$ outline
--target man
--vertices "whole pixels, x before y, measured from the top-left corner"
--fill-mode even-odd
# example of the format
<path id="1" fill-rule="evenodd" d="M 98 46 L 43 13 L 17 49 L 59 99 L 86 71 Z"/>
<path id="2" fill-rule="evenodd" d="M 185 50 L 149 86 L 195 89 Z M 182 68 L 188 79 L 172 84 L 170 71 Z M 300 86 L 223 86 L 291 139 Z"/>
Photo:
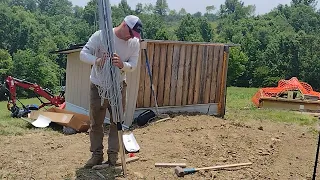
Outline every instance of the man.
<path id="1" fill-rule="evenodd" d="M 117 127 L 114 122 L 113 124 L 111 108 L 107 98 L 101 107 L 101 99 L 98 92 L 97 86 L 99 86 L 96 75 L 95 66 L 104 66 L 106 54 L 105 50 L 101 48 L 101 29 L 92 35 L 80 53 L 80 60 L 93 65 L 91 72 L 90 79 L 91 83 L 90 88 L 90 120 L 91 122 L 89 131 L 90 141 L 90 150 L 92 155 L 85 165 L 85 167 L 90 168 L 98 164 L 102 164 L 104 157 L 103 158 L 104 153 L 103 138 L 104 134 L 103 129 L 103 124 L 106 113 L 106 109 L 108 109 L 110 114 L 110 127 L 108 141 L 108 160 L 104 163 L 108 163 L 111 167 L 115 165 L 118 159 L 119 145 Z M 134 71 L 137 67 L 140 48 L 140 34 L 142 30 L 142 25 L 141 20 L 136 16 L 130 15 L 125 17 L 121 24 L 113 29 L 115 46 L 116 53 L 112 56 L 112 61 L 113 65 L 119 68 L 121 73 L 121 80 L 123 84 L 122 95 L 123 107 L 125 107 L 126 95 L 126 77 L 125 73 Z"/>

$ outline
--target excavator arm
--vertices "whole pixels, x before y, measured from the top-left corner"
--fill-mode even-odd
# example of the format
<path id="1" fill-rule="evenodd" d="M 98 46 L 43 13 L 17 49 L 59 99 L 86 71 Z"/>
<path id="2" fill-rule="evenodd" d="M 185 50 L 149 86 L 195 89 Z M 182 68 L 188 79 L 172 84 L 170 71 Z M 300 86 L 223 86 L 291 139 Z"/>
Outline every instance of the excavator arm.
<path id="1" fill-rule="evenodd" d="M 5 86 L 5 88 L 8 92 L 8 97 L 7 109 L 13 113 L 13 109 L 17 109 L 14 107 L 17 107 L 16 103 L 17 99 L 19 101 L 17 98 L 17 92 L 16 94 L 17 87 L 21 87 L 21 88 L 30 90 L 32 91 L 38 96 L 45 98 L 49 102 L 44 102 L 38 97 L 42 104 L 39 106 L 39 110 L 40 109 L 46 106 L 50 106 L 54 105 L 54 106 L 58 107 L 62 106 L 65 102 L 64 91 L 60 91 L 60 94 L 57 96 L 53 95 L 51 91 L 48 89 L 43 89 L 42 87 L 35 83 L 33 83 L 23 80 L 9 76 L 5 79 L 5 83 L 1 86 Z M 24 107 L 25 109 L 25 106 L 21 103 Z"/>

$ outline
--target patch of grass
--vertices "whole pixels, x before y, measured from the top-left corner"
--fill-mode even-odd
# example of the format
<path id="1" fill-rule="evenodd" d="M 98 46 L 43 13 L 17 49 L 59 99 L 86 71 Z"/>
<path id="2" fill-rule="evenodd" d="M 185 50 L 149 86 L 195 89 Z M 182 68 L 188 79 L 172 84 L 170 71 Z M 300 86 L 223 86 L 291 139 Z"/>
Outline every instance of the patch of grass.
<path id="1" fill-rule="evenodd" d="M 51 130 L 51 128 L 47 128 L 41 129 L 33 127 L 29 122 L 27 122 L 20 118 L 14 118 L 10 117 L 11 113 L 7 108 L 7 102 L 5 101 L 1 101 L 0 104 L 0 135 L 22 135 L 29 132 L 34 131 L 44 131 Z M 40 104 L 39 100 L 37 98 L 34 98 L 30 99 L 23 99 L 19 100 L 25 105 L 32 104 Z M 18 107 L 22 107 L 22 105 L 17 102 Z"/>
<path id="2" fill-rule="evenodd" d="M 272 121 L 290 123 L 295 123 L 303 125 L 312 125 L 318 120 L 314 116 L 307 114 L 299 113 L 292 111 L 285 110 L 267 109 L 259 109 L 254 106 L 251 100 L 252 96 L 257 92 L 258 88 L 250 88 L 228 87 L 227 90 L 227 102 L 226 113 L 225 118 L 230 120 L 243 121 L 249 120 L 266 121 Z M 51 131 L 56 130 L 50 127 L 42 129 L 33 127 L 31 124 L 19 118 L 11 118 L 10 113 L 6 108 L 6 102 L 0 102 L 0 135 L 22 135 L 29 132 L 44 131 Z M 21 102 L 26 105 L 29 104 L 39 104 L 39 100 L 35 98 L 31 99 L 22 99 Z M 20 104 L 17 105 L 21 106 Z"/>
<path id="3" fill-rule="evenodd" d="M 244 121 L 249 120 L 272 121 L 290 123 L 297 123 L 301 125 L 310 125 L 314 124 L 317 120 L 317 118 L 309 114 L 304 114 L 293 111 L 286 110 L 268 109 L 262 109 L 264 108 L 259 109 L 254 106 L 251 100 L 253 96 L 258 90 L 258 88 L 247 88 L 231 87 L 227 87 L 227 98 L 226 117 L 227 119 Z"/>

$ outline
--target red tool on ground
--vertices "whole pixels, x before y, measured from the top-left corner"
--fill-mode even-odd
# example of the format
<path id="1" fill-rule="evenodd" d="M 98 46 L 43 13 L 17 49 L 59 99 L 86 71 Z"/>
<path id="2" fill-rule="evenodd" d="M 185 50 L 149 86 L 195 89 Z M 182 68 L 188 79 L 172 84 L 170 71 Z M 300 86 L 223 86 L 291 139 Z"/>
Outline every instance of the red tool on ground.
<path id="1" fill-rule="evenodd" d="M 12 112 L 11 116 L 14 117 L 21 117 L 25 115 L 31 110 L 37 110 L 42 108 L 46 106 L 55 106 L 63 109 L 64 107 L 65 101 L 64 92 L 65 91 L 61 90 L 59 95 L 55 96 L 49 89 L 44 89 L 36 83 L 32 83 L 27 81 L 8 76 L 5 81 L 3 85 L 0 85 L 6 89 L 8 97 L 7 109 Z M 21 103 L 17 97 L 17 92 L 16 94 L 17 87 L 19 87 L 33 91 L 35 93 L 42 104 L 40 106 L 34 105 L 30 105 L 26 106 Z M 22 104 L 23 108 L 24 109 L 21 109 L 17 106 L 16 101 L 18 101 Z M 44 102 L 38 97 L 40 96 L 48 100 L 50 102 Z"/>

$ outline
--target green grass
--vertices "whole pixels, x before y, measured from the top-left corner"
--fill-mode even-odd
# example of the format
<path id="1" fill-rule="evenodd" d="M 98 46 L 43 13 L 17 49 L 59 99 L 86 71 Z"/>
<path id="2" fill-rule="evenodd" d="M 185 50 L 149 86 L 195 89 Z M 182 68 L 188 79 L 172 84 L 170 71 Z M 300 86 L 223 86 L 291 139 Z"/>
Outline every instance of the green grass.
<path id="1" fill-rule="evenodd" d="M 226 113 L 225 117 L 227 120 L 242 121 L 252 120 L 263 121 L 271 121 L 292 123 L 296 123 L 302 125 L 306 125 L 310 126 L 314 124 L 318 119 L 311 115 L 298 113 L 296 112 L 284 110 L 266 109 L 259 109 L 255 107 L 251 101 L 252 96 L 257 92 L 258 88 L 247 88 L 229 87 L 227 90 L 227 102 Z M 21 119 L 15 118 L 10 118 L 10 112 L 6 108 L 6 102 L 0 102 L 0 135 L 22 135 L 26 133 L 38 131 L 53 131 L 52 127 L 42 129 L 33 127 L 31 124 Z M 35 99 L 25 99 L 21 100 L 23 104 L 39 104 L 40 103 L 38 99 L 34 98 Z M 19 107 L 21 105 L 18 103 Z"/>
<path id="2" fill-rule="evenodd" d="M 258 91 L 258 88 L 249 88 L 227 87 L 227 97 L 226 118 L 228 119 L 244 121 L 248 120 L 271 121 L 291 123 L 296 123 L 302 125 L 310 125 L 314 124 L 318 119 L 309 114 L 304 114 L 293 111 L 286 110 L 268 109 L 263 108 L 259 109 L 254 106 L 251 100 L 252 96 Z"/>
<path id="3" fill-rule="evenodd" d="M 1 101 L 0 104 L 0 135 L 22 135 L 29 132 L 36 131 L 49 131 L 53 130 L 50 128 L 46 128 L 42 129 L 33 127 L 31 124 L 22 119 L 18 118 L 13 118 L 10 116 L 11 112 L 7 110 L 7 102 L 5 101 Z M 20 101 L 25 105 L 31 104 L 35 104 L 39 105 L 40 101 L 36 98 L 31 98 L 33 99 L 21 99 Z M 19 107 L 23 107 L 22 106 L 18 101 L 17 104 Z"/>

